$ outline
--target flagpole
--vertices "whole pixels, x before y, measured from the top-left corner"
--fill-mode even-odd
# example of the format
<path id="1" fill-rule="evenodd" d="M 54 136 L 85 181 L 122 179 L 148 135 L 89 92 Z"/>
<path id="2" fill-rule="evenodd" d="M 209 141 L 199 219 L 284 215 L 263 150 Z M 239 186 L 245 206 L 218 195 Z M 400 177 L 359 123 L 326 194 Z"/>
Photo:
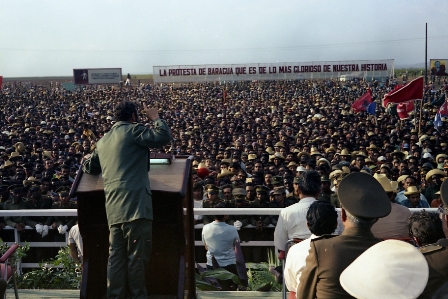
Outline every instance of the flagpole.
<path id="1" fill-rule="evenodd" d="M 427 58 L 427 32 L 428 32 L 427 28 L 427 24 L 426 22 L 425 29 L 425 87 L 428 83 L 427 72 L 428 69 L 427 64 L 428 59 Z M 421 130 L 421 124 L 422 112 L 424 96 L 424 92 L 423 94 L 423 99 L 421 100 L 420 109 L 419 124 L 418 133 L 420 136 Z"/>

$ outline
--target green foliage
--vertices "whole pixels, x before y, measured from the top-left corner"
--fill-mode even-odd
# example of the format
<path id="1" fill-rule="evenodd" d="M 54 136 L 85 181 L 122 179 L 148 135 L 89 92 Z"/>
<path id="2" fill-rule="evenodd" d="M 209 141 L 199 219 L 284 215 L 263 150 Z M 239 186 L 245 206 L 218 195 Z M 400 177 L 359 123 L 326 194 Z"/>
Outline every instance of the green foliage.
<path id="1" fill-rule="evenodd" d="M 200 276 L 203 278 L 214 278 L 220 280 L 232 280 L 235 284 L 240 285 L 242 285 L 240 278 L 236 275 L 224 269 L 220 268 L 220 269 L 206 271 Z"/>
<path id="2" fill-rule="evenodd" d="M 247 273 L 249 286 L 246 288 L 242 287 L 242 284 L 238 276 L 230 272 L 223 269 L 209 270 L 202 273 L 202 275 L 196 275 L 196 289 L 203 291 L 216 291 L 218 289 L 206 281 L 204 278 L 213 278 L 221 280 L 226 280 L 231 279 L 243 289 L 250 291 L 271 291 L 282 292 L 282 285 L 276 282 L 275 275 L 270 272 L 270 269 L 279 265 L 279 261 L 273 253 L 269 250 L 268 255 L 268 263 L 247 263 L 248 271 Z"/>
<path id="3" fill-rule="evenodd" d="M 250 289 L 256 291 L 273 291 L 280 292 L 282 289 L 282 285 L 277 283 L 274 275 L 270 271 L 271 266 L 267 263 L 261 263 L 257 264 L 248 264 L 249 269 L 248 272 L 248 281 Z"/>
<path id="4" fill-rule="evenodd" d="M 70 257 L 70 250 L 68 246 L 67 247 L 61 248 L 55 258 L 43 263 L 39 263 L 39 269 L 23 274 L 18 280 L 18 287 L 24 289 L 78 289 L 81 279 L 81 270 Z"/>
<path id="5" fill-rule="evenodd" d="M 12 257 L 11 260 L 11 264 L 15 264 L 19 261 L 24 257 L 26 256 L 26 252 L 28 251 L 30 247 L 28 243 L 26 241 L 25 246 L 23 246 L 19 245 Z M 6 242 L 5 244 L 1 238 L 0 241 L 0 256 L 2 256 L 10 247 Z"/>
<path id="6" fill-rule="evenodd" d="M 198 290 L 205 291 L 218 291 L 218 289 L 214 286 L 209 283 L 202 278 L 201 275 L 197 274 L 196 273 L 196 277 L 195 281 L 196 283 L 196 287 Z"/>

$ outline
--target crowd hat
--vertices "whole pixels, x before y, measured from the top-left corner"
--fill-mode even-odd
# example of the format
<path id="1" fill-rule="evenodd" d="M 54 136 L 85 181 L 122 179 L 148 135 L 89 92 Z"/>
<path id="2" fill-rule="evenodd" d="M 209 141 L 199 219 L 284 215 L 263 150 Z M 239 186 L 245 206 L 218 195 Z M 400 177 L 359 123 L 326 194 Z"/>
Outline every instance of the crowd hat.
<path id="1" fill-rule="evenodd" d="M 374 177 L 379 183 L 380 183 L 383 188 L 385 192 L 398 192 L 398 183 L 395 181 L 390 181 L 385 174 L 376 174 L 375 172 Z"/>
<path id="2" fill-rule="evenodd" d="M 417 194 L 419 195 L 420 193 L 416 186 L 409 186 L 404 193 L 405 196 L 408 196 Z"/>
<path id="3" fill-rule="evenodd" d="M 302 152 L 304 151 L 301 152 L 300 151 L 297 155 L 299 159 L 304 155 L 306 155 L 308 158 L 311 157 L 310 153 L 306 152 Z"/>
<path id="4" fill-rule="evenodd" d="M 270 191 L 268 187 L 262 185 L 258 185 L 255 190 L 257 191 L 255 192 L 268 193 Z"/>
<path id="5" fill-rule="evenodd" d="M 431 170 L 427 173 L 425 177 L 427 181 L 434 175 L 439 175 L 443 177 L 446 177 L 446 175 L 444 171 L 439 169 L 433 169 Z"/>
<path id="6" fill-rule="evenodd" d="M 235 196 L 246 196 L 247 194 L 246 190 L 243 188 L 234 188 L 232 191 L 232 195 Z"/>
<path id="7" fill-rule="evenodd" d="M 339 278 L 342 288 L 355 298 L 372 299 L 380 298 L 385 299 L 417 298 L 425 289 L 429 275 L 429 268 L 425 258 L 419 250 L 409 243 L 397 240 L 388 240 L 378 243 L 368 249 L 350 264 L 341 274 Z"/>
<path id="8" fill-rule="evenodd" d="M 351 156 L 350 152 L 346 149 L 343 149 L 340 154 L 340 156 L 347 156 L 351 157 Z"/>
<path id="9" fill-rule="evenodd" d="M 206 186 L 204 187 L 206 191 L 219 191 L 219 188 L 213 184 L 206 184 L 208 185 L 204 185 Z"/>
<path id="10" fill-rule="evenodd" d="M 286 192 L 285 187 L 281 186 L 283 187 L 275 187 L 273 191 L 273 194 L 276 195 L 280 195 L 285 193 Z"/>
<path id="11" fill-rule="evenodd" d="M 391 210 L 391 206 L 389 198 L 379 182 L 369 174 L 359 172 L 355 172 L 348 175 L 342 179 L 338 189 L 338 196 L 342 206 L 346 210 L 351 214 L 357 217 L 369 219 L 380 218 L 384 217 L 390 214 Z"/>
<path id="12" fill-rule="evenodd" d="M 227 169 L 224 169 L 221 173 L 217 175 L 218 180 L 219 179 L 227 176 L 232 176 L 236 174 L 236 173 L 231 171 Z"/>

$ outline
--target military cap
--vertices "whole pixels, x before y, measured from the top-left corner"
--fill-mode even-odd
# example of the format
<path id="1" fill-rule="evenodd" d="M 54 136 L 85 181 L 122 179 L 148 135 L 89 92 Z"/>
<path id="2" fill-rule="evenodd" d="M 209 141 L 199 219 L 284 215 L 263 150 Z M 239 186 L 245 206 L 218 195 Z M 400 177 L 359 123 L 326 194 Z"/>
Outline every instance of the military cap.
<path id="1" fill-rule="evenodd" d="M 276 185 L 281 184 L 283 183 L 282 178 L 281 176 L 274 176 L 273 178 L 272 176 L 271 183 L 271 184 Z"/>
<path id="2" fill-rule="evenodd" d="M 206 191 L 219 191 L 219 188 L 213 184 L 206 184 L 208 185 L 204 185 L 206 186 L 204 187 Z"/>
<path id="3" fill-rule="evenodd" d="M 255 191 L 257 192 L 264 193 L 268 193 L 270 191 L 268 187 L 262 185 L 258 185 L 257 187 L 256 185 Z"/>
<path id="4" fill-rule="evenodd" d="M 330 182 L 330 180 L 328 176 L 329 175 L 322 175 L 321 178 L 321 182 Z"/>
<path id="5" fill-rule="evenodd" d="M 280 195 L 285 193 L 286 191 L 285 187 L 283 186 L 281 187 L 274 187 L 273 194 L 276 195 Z"/>
<path id="6" fill-rule="evenodd" d="M 246 196 L 247 194 L 246 190 L 243 188 L 234 188 L 232 191 L 232 195 L 235 196 Z"/>
<path id="7" fill-rule="evenodd" d="M 390 214 L 391 210 L 391 206 L 389 198 L 379 182 L 369 174 L 358 172 L 347 175 L 341 182 L 338 189 L 338 196 L 342 206 L 346 210 L 351 214 L 357 217 L 369 219 L 380 218 L 384 217 Z"/>

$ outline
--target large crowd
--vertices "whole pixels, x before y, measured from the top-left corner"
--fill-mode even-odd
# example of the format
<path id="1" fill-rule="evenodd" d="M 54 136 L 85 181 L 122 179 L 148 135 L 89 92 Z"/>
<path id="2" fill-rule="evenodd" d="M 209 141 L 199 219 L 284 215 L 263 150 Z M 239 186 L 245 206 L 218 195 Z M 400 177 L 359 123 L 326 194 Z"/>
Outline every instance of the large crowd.
<path id="1" fill-rule="evenodd" d="M 114 125 L 114 108 L 122 99 L 157 107 L 161 116 L 170 127 L 173 139 L 170 145 L 151 151 L 161 151 L 179 155 L 193 155 L 195 171 L 193 175 L 196 190 L 202 189 L 206 194 L 197 192 L 195 200 L 205 199 L 205 206 L 242 206 L 286 206 L 298 201 L 294 178 L 304 170 L 315 169 L 321 174 L 323 188 L 320 198 L 339 205 L 335 191 L 339 180 L 348 173 L 356 171 L 385 174 L 390 180 L 398 181 L 400 190 L 404 192 L 410 180 L 423 195 L 421 202 L 406 203 L 408 207 L 437 207 L 437 192 L 441 182 L 437 178 L 446 174 L 447 149 L 446 118 L 442 119 L 442 126 L 436 131 L 433 122 L 438 107 L 432 104 L 445 95 L 448 84 L 444 81 L 437 85 L 430 83 L 424 87 L 424 99 L 421 106 L 417 101 L 415 110 L 408 119 L 400 120 L 394 109 L 381 107 L 381 98 L 400 82 L 392 78 L 383 82 L 355 79 L 345 82 L 336 80 L 264 81 L 248 81 L 228 83 L 154 84 L 138 84 L 134 81 L 134 86 L 82 86 L 70 91 L 65 90 L 62 85 L 57 83 L 45 86 L 27 82 L 12 82 L 4 84 L 0 94 L 0 156 L 3 195 L 2 202 L 6 202 L 17 188 L 25 200 L 32 198 L 33 185 L 40 185 L 44 196 L 53 196 L 53 203 L 58 203 L 61 187 L 70 188 L 83 157 L 92 151 L 96 142 Z M 363 111 L 355 114 L 350 105 L 367 90 L 371 90 L 373 100 L 378 103 L 375 117 Z M 236 186 L 246 190 L 239 195 L 230 194 Z M 216 191 L 216 201 L 210 201 L 208 191 Z M 153 124 L 142 115 L 139 121 L 149 126 Z M 408 198 L 400 193 L 396 201 L 403 202 Z M 276 219 L 263 219 L 265 224 L 275 224 Z M 240 203 L 233 199 L 243 196 L 247 199 Z"/>
<path id="2" fill-rule="evenodd" d="M 151 151 L 193 156 L 193 195 L 196 207 L 287 207 L 300 201 L 300 174 L 308 170 L 315 170 L 320 174 L 321 189 L 317 198 L 340 208 L 337 188 L 343 177 L 353 172 L 364 172 L 371 175 L 380 174 L 397 183 L 391 200 L 407 207 L 439 207 L 439 188 L 448 172 L 447 137 L 446 130 L 448 119 L 443 118 L 441 127 L 435 130 L 434 117 L 448 88 L 445 79 L 438 84 L 430 82 L 425 86 L 423 103 L 417 102 L 408 119 L 401 120 L 393 107 L 382 108 L 381 99 L 399 83 L 395 77 L 380 82 L 355 79 L 344 82 L 338 80 L 252 81 L 217 83 L 163 84 L 136 84 L 129 86 L 110 86 L 106 85 L 80 86 L 73 90 L 67 90 L 59 83 L 44 86 L 27 82 L 5 82 L 0 92 L 0 151 L 2 204 L 4 209 L 20 209 L 60 207 L 74 207 L 68 197 L 68 192 L 81 165 L 82 158 L 94 150 L 96 142 L 115 124 L 114 109 L 120 101 L 127 100 L 157 108 L 171 130 L 172 144 Z M 240 216 L 235 215 L 225 220 L 239 229 L 250 224 L 258 228 L 248 233 L 239 232 L 241 239 L 273 240 L 272 231 L 263 233 L 263 228 L 277 224 L 278 217 Z M 9 225 L 21 230 L 28 224 L 44 237 L 49 226 L 64 234 L 76 222 L 72 219 L 39 219 L 25 218 L 6 218 L 2 225 Z M 351 104 L 369 89 L 377 104 L 376 115 L 351 110 Z M 210 223 L 214 218 L 196 215 L 196 223 Z M 253 248 L 251 260 L 260 261 L 262 254 Z M 139 121 L 150 128 L 154 124 L 141 114 Z"/>

